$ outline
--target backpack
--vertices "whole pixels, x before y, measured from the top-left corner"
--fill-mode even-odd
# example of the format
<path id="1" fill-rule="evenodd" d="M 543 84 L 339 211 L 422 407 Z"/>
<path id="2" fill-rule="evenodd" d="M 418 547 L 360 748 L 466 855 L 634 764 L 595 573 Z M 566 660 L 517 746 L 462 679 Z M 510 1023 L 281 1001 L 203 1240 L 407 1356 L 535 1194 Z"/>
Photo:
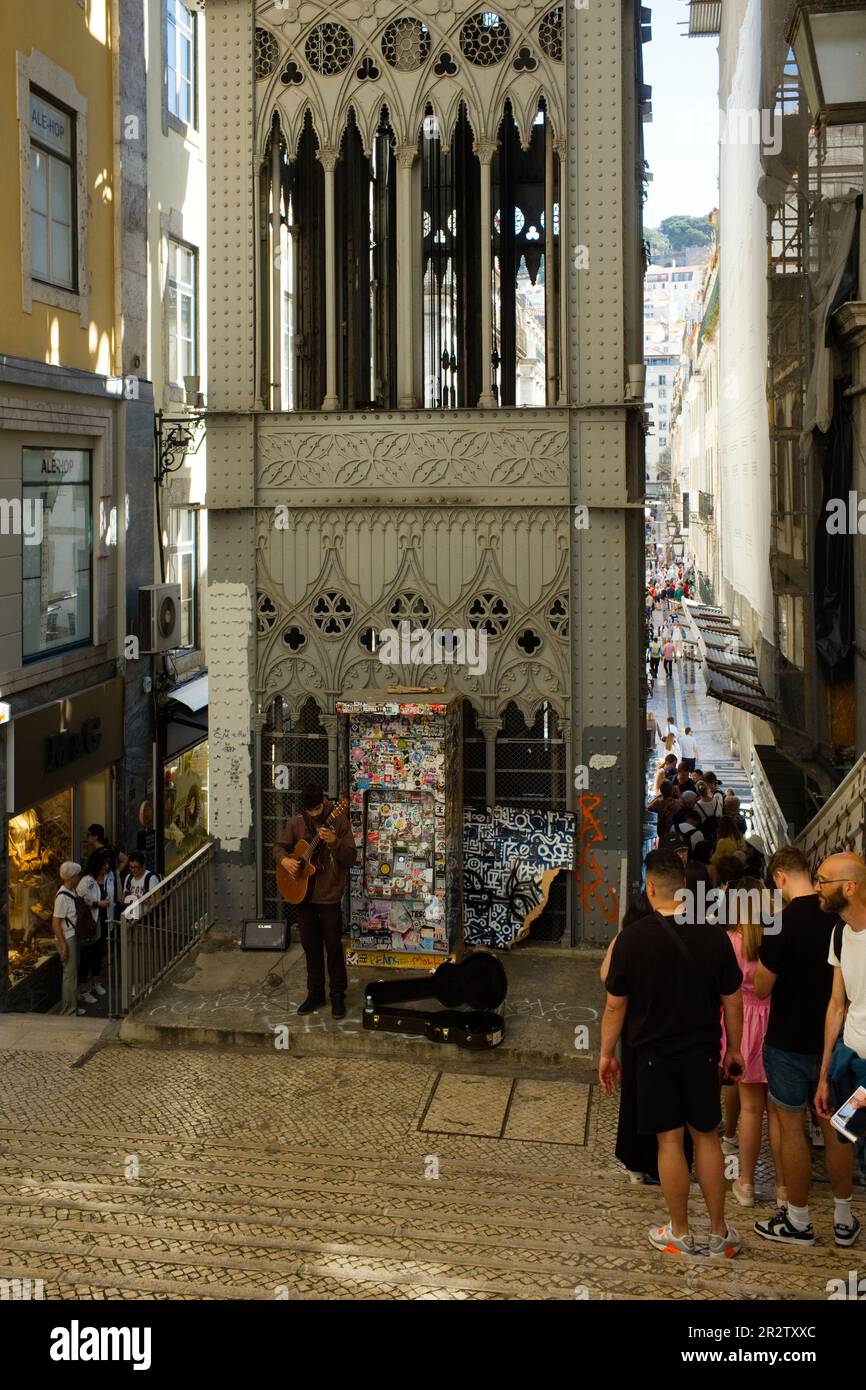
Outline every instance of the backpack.
<path id="1" fill-rule="evenodd" d="M 145 877 L 145 894 L 149 892 L 158 885 L 159 880 L 156 874 L 146 870 Z M 124 877 L 122 892 L 123 896 L 132 891 L 132 875 L 128 871 Z"/>
<path id="2" fill-rule="evenodd" d="M 67 889 L 58 890 L 67 896 L 72 897 L 76 908 L 75 935 L 78 940 L 86 943 L 92 940 L 96 933 L 96 926 L 90 906 L 78 895 Z"/>

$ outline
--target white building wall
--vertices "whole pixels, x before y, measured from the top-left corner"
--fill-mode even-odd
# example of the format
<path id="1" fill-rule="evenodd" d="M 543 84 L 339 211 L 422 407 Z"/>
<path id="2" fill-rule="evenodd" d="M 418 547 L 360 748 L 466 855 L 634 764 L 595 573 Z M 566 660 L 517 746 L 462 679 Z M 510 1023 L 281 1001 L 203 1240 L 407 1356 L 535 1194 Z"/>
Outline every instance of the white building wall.
<path id="1" fill-rule="evenodd" d="M 761 172 L 759 148 L 756 144 L 721 143 L 720 150 L 720 238 L 722 265 L 720 292 L 720 388 L 719 403 L 721 567 L 725 585 L 753 611 L 755 624 L 768 640 L 773 637 L 773 611 L 768 539 L 770 532 L 770 462 L 765 375 L 767 347 L 766 208 L 755 192 Z M 748 0 L 743 15 L 723 6 L 721 47 L 729 55 L 730 91 L 720 93 L 726 110 L 748 111 L 760 107 L 761 0 Z"/>

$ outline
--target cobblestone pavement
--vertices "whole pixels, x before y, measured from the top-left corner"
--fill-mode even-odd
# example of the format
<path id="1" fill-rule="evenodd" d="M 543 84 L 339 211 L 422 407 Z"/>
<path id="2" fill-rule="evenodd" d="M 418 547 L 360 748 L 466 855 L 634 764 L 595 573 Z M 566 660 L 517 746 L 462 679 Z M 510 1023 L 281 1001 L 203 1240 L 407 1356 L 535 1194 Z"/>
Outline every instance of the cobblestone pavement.
<path id="1" fill-rule="evenodd" d="M 0 1278 L 42 1279 L 47 1299 L 458 1299 L 462 1300 L 681 1299 L 824 1299 L 827 1281 L 857 1268 L 861 1252 L 833 1247 L 829 1193 L 821 1183 L 813 1206 L 819 1243 L 810 1253 L 766 1245 L 749 1233 L 754 1213 L 730 1213 L 746 1237 L 746 1252 L 735 1261 L 677 1260 L 660 1256 L 647 1244 L 647 1228 L 663 1216 L 657 1189 L 630 1186 L 611 1161 L 616 1104 L 573 1080 L 512 1079 L 484 1074 L 483 1056 L 474 1075 L 351 1058 L 292 1058 L 282 1054 L 145 1049 L 112 1044 L 88 1054 L 4 1050 L 0 1070 Z M 696 1232 L 706 1238 L 706 1222 L 695 1221 Z"/>

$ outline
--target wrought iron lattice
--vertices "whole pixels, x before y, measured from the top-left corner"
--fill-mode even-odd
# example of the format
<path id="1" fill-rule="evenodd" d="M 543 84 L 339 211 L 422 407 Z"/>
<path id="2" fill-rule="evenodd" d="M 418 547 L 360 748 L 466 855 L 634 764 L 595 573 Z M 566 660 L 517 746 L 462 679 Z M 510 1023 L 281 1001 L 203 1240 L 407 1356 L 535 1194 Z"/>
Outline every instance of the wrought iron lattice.
<path id="1" fill-rule="evenodd" d="M 546 701 L 537 711 L 531 727 L 527 725 L 518 707 L 511 702 L 504 712 L 495 750 L 495 804 L 548 811 L 564 811 L 566 807 L 566 752 L 565 739 L 555 712 Z M 529 939 L 538 942 L 559 942 L 567 930 L 567 872 L 561 871 L 553 881 L 546 907 L 530 928 Z"/>
<path id="2" fill-rule="evenodd" d="M 305 43 L 305 55 L 311 67 L 322 75 L 335 75 L 345 70 L 353 59 L 354 53 L 354 45 L 351 33 L 342 25 L 332 21 L 327 21 L 320 24 L 309 34 Z"/>
<path id="3" fill-rule="evenodd" d="M 342 594 L 335 591 L 328 591 L 318 596 L 313 605 L 312 614 L 315 623 L 325 637 L 337 637 L 342 635 L 352 623 L 353 611 L 350 601 Z"/>
<path id="4" fill-rule="evenodd" d="M 569 628 L 569 602 L 567 593 L 562 593 L 555 596 L 548 606 L 546 616 L 548 624 L 556 636 L 564 640 L 568 638 Z"/>
<path id="5" fill-rule="evenodd" d="M 258 596 L 257 605 L 257 615 L 258 633 L 265 636 L 273 627 L 276 621 L 277 613 L 276 606 L 269 595 L 263 593 Z"/>
<path id="6" fill-rule="evenodd" d="M 476 66 L 492 66 L 502 61 L 508 53 L 511 37 L 509 27 L 499 15 L 493 12 L 480 12 L 468 17 L 461 30 L 460 41 L 461 50 L 467 59 Z"/>
<path id="7" fill-rule="evenodd" d="M 544 53 L 554 61 L 561 61 L 563 57 L 563 8 L 559 6 L 549 11 L 540 22 L 538 32 L 539 42 Z"/>
<path id="8" fill-rule="evenodd" d="M 254 70 L 257 79 L 262 79 L 271 75 L 279 58 L 279 45 L 275 36 L 266 29 L 257 27 L 255 31 Z"/>
<path id="9" fill-rule="evenodd" d="M 468 699 L 463 701 L 463 793 L 464 805 L 483 812 L 486 807 L 486 748 L 484 735 L 478 725 L 478 718 L 475 708 Z"/>
<path id="10" fill-rule="evenodd" d="M 431 49 L 431 41 L 429 29 L 420 21 L 414 18 L 403 17 L 392 21 L 386 28 L 382 36 L 381 45 L 383 55 L 390 66 L 400 71 L 414 71 L 421 67 L 428 57 Z"/>
<path id="11" fill-rule="evenodd" d="M 413 592 L 407 591 L 396 595 L 389 609 L 390 618 L 396 623 L 402 621 L 408 621 L 414 625 L 424 628 L 429 626 L 432 615 L 432 610 L 423 596 Z"/>
<path id="12" fill-rule="evenodd" d="M 281 697 L 276 697 L 268 711 L 268 722 L 262 737 L 261 768 L 262 806 L 262 845 L 261 868 L 263 879 L 263 913 L 267 919 L 282 920 L 286 912 L 290 924 L 297 921 L 297 907 L 285 903 L 277 891 L 274 872 L 274 845 L 287 821 L 300 809 L 300 794 L 306 784 L 315 782 L 327 790 L 329 761 L 327 734 L 321 724 L 319 710 L 314 700 L 308 699 L 293 722 Z"/>
<path id="13" fill-rule="evenodd" d="M 484 592 L 474 597 L 467 609 L 468 625 L 477 630 L 484 630 L 490 638 L 501 636 L 506 630 L 510 622 L 511 615 L 506 601 L 494 592 Z"/>

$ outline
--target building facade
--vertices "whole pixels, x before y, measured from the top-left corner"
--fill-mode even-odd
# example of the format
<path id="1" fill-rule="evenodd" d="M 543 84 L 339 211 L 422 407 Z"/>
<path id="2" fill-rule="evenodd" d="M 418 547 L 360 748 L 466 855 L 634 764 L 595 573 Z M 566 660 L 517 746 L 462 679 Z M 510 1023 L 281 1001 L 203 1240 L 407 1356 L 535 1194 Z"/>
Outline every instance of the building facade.
<path id="1" fill-rule="evenodd" d="M 193 0 L 145 0 L 147 95 L 148 200 L 148 373 L 152 381 L 157 422 L 157 448 L 163 461 L 158 489 L 154 563 L 157 581 L 180 586 L 181 621 L 177 648 L 159 660 L 155 759 L 162 788 L 154 803 L 155 868 L 169 873 L 207 840 L 209 820 L 208 687 L 204 632 L 207 564 L 207 514 L 204 505 L 208 442 L 199 411 L 207 390 L 206 83 L 207 15 Z M 174 425 L 188 433 L 190 449 L 168 454 Z"/>
<path id="2" fill-rule="evenodd" d="M 86 826 L 96 820 L 127 845 L 141 833 L 138 809 L 152 792 L 152 701 L 144 686 L 145 663 L 124 657 L 137 610 L 137 589 L 152 578 L 153 514 L 153 409 L 145 368 L 146 296 L 143 44 L 142 7 L 119 0 L 57 6 L 48 0 L 5 5 L 0 23 L 0 124 L 7 146 L 0 214 L 5 249 L 0 276 L 3 325 L 0 335 L 0 453 L 2 468 L 0 691 L 5 702 L 1 778 L 5 797 L 0 884 L 0 994 L 9 1008 L 45 1008 L 59 996 L 59 966 L 51 933 L 52 906 L 62 860 L 83 858 Z"/>
<path id="3" fill-rule="evenodd" d="M 642 361 L 641 7 L 609 0 L 581 10 L 546 4 L 503 4 L 495 14 L 436 0 L 339 6 L 208 0 L 208 434 L 210 747 L 218 902 L 227 922 L 276 908 L 270 847 L 303 782 L 316 776 L 333 790 L 346 785 L 336 703 L 343 690 L 441 686 L 464 694 L 464 802 L 577 811 L 578 866 L 541 923 L 548 940 L 607 939 L 616 922 L 619 887 L 638 875 L 642 726 L 639 613 L 643 542 L 643 410 L 627 393 L 629 366 Z M 402 625 L 486 634 L 485 670 L 424 662 L 386 668 L 380 659 L 381 632 Z"/>

